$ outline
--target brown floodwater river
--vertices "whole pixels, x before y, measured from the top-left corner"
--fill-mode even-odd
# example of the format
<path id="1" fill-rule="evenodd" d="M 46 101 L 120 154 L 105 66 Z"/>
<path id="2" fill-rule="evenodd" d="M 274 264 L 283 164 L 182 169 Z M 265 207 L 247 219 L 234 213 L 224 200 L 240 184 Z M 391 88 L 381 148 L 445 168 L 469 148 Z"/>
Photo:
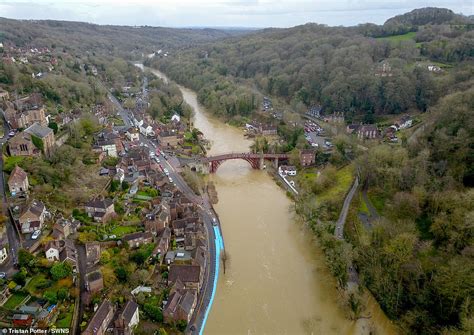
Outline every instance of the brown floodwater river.
<path id="1" fill-rule="evenodd" d="M 362 334 L 360 323 L 350 320 L 338 302 L 339 295 L 334 278 L 329 273 L 321 251 L 314 243 L 311 231 L 296 222 L 292 209 L 292 202 L 265 171 L 253 170 L 247 162 L 237 160 L 224 162 L 210 179 L 215 183 L 219 201 L 215 208 L 219 215 L 228 259 L 225 275 L 221 267 L 214 301 L 203 334 Z M 249 150 L 250 141 L 244 138 L 242 131 L 226 124 L 208 114 L 198 103 L 195 92 L 180 86 L 185 101 L 194 109 L 194 126 L 202 131 L 204 135 L 211 143 L 210 155 L 231 152 L 245 152 Z M 394 334 L 394 329 L 372 298 L 368 300 L 368 312 L 378 334 Z M 166 78 L 163 74 L 155 70 L 150 70 L 159 77 Z"/>

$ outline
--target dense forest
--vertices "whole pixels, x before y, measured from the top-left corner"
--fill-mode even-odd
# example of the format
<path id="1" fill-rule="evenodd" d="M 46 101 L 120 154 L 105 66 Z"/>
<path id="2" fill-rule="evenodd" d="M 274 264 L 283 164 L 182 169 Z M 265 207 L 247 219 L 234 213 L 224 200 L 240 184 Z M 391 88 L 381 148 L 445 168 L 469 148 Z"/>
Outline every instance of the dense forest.
<path id="1" fill-rule="evenodd" d="M 436 103 L 440 96 L 453 92 L 468 85 L 473 71 L 472 60 L 474 56 L 474 34 L 472 22 L 466 17 L 455 14 L 448 10 L 428 9 L 415 10 L 408 15 L 389 20 L 382 26 L 367 24 L 348 28 L 309 24 L 287 29 L 268 29 L 250 34 L 242 38 L 236 37 L 202 45 L 179 53 L 179 58 L 150 60 L 151 65 L 158 67 L 175 80 L 198 91 L 200 101 L 213 112 L 230 118 L 235 115 L 248 115 L 258 107 L 262 94 L 281 98 L 298 112 L 304 112 L 310 105 L 321 104 L 327 113 L 344 112 L 347 120 L 360 116 L 365 122 L 373 122 L 376 115 L 401 113 L 415 111 L 425 111 Z M 440 67 L 441 71 L 435 73 L 428 71 L 427 66 L 433 64 Z"/>

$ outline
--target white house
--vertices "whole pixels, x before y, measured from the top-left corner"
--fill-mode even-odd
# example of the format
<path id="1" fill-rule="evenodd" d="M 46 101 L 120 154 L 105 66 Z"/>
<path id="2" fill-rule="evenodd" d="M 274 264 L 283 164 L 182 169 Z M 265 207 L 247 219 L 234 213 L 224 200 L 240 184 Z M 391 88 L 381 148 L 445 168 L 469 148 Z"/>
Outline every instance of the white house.
<path id="1" fill-rule="evenodd" d="M 59 261 L 60 257 L 60 250 L 59 241 L 53 240 L 55 241 L 50 241 L 46 244 L 45 249 L 46 258 L 50 261 Z"/>
<path id="2" fill-rule="evenodd" d="M 8 257 L 8 253 L 6 248 L 2 245 L 1 247 L 0 245 L 0 264 L 3 264 L 7 258 Z"/>
<path id="3" fill-rule="evenodd" d="M 119 168 L 117 168 L 117 171 L 115 177 L 114 175 L 114 179 L 119 181 L 121 183 L 123 182 L 125 175 L 125 173 L 123 169 Z"/>
<path id="4" fill-rule="evenodd" d="M 398 128 L 398 130 L 402 129 L 406 129 L 412 127 L 413 123 L 413 119 L 409 116 L 404 116 L 398 121 L 397 122 L 395 126 L 399 127 Z"/>
<path id="5" fill-rule="evenodd" d="M 132 142 L 139 141 L 139 135 L 140 133 L 137 128 L 130 128 L 126 133 L 127 138 Z"/>
<path id="6" fill-rule="evenodd" d="M 105 152 L 108 156 L 113 157 L 118 157 L 117 148 L 115 142 L 110 140 L 106 140 L 108 141 L 101 141 L 98 143 L 98 147 L 99 145 L 104 153 Z"/>
<path id="7" fill-rule="evenodd" d="M 155 135 L 155 134 L 152 127 L 148 124 L 147 124 L 142 121 L 141 120 L 142 124 L 140 126 L 140 133 L 144 135 L 145 136 L 151 136 Z"/>
<path id="8" fill-rule="evenodd" d="M 176 122 L 180 122 L 180 117 L 179 115 L 175 113 L 171 118 L 172 123 L 173 121 Z"/>
<path id="9" fill-rule="evenodd" d="M 295 166 L 291 166 L 283 165 L 279 167 L 279 174 L 282 175 L 296 176 L 297 172 L 296 168 Z"/>

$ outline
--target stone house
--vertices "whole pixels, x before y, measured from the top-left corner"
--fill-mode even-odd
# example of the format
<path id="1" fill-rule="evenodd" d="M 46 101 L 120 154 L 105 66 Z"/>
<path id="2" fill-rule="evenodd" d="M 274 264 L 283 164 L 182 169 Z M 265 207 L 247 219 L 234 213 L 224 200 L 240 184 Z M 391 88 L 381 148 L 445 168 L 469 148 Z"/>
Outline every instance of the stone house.
<path id="1" fill-rule="evenodd" d="M 43 144 L 43 150 L 45 155 L 49 156 L 54 149 L 55 145 L 55 139 L 53 130 L 49 127 L 45 127 L 36 122 L 29 127 L 23 132 L 32 135 L 30 136 L 35 136 L 41 140 Z"/>
<path id="2" fill-rule="evenodd" d="M 132 248 L 137 248 L 142 245 L 145 244 L 154 242 L 153 241 L 153 236 L 151 233 L 143 232 L 138 232 L 129 234 L 123 236 L 122 241 L 128 243 L 129 247 Z"/>
<path id="3" fill-rule="evenodd" d="M 197 301 L 197 295 L 195 290 L 183 289 L 178 289 L 171 293 L 165 306 L 163 311 L 163 315 L 165 322 L 170 323 L 180 321 L 184 321 L 189 322 L 195 309 Z"/>
<path id="4" fill-rule="evenodd" d="M 133 334 L 133 328 L 140 322 L 139 315 L 139 306 L 133 300 L 129 300 L 121 312 L 118 314 L 114 324 L 115 328 L 114 329 L 114 335 Z"/>
<path id="5" fill-rule="evenodd" d="M 55 239 L 64 239 L 68 237 L 71 234 L 75 232 L 75 228 L 70 220 L 64 219 L 60 219 L 58 220 L 57 220 L 53 227 L 53 232 L 52 234 Z"/>
<path id="6" fill-rule="evenodd" d="M 85 244 L 86 254 L 86 258 L 87 266 L 92 266 L 96 265 L 100 261 L 101 251 L 100 243 L 98 242 L 88 242 Z"/>
<path id="7" fill-rule="evenodd" d="M 15 156 L 40 156 L 42 151 L 34 145 L 30 134 L 23 132 L 19 132 L 9 139 L 8 144 L 9 152 L 10 150 L 10 155 Z"/>
<path id="8" fill-rule="evenodd" d="M 93 199 L 85 204 L 85 210 L 89 217 L 93 218 L 94 222 L 100 222 L 104 223 L 115 214 L 114 208 L 114 204 L 112 199 L 106 199 L 102 200 L 98 199 Z"/>
<path id="9" fill-rule="evenodd" d="M 104 286 L 103 277 L 99 269 L 95 271 L 93 271 L 86 274 L 86 283 L 85 283 L 87 291 L 88 291 L 92 294 L 98 292 L 103 289 Z"/>
<path id="10" fill-rule="evenodd" d="M 171 231 L 168 227 L 164 227 L 158 234 L 158 240 L 156 245 L 153 251 L 153 256 L 157 256 L 160 255 L 162 261 L 164 255 L 168 252 L 169 246 L 171 239 Z"/>
<path id="11" fill-rule="evenodd" d="M 8 185 L 11 195 L 13 196 L 21 194 L 28 193 L 29 185 L 28 177 L 26 172 L 21 168 L 19 166 L 15 166 L 8 180 Z"/>
<path id="12" fill-rule="evenodd" d="M 357 137 L 360 139 L 374 139 L 378 138 L 379 134 L 377 127 L 374 125 L 361 125 L 357 131 Z"/>
<path id="13" fill-rule="evenodd" d="M 20 216 L 18 220 L 23 234 L 30 233 L 34 232 L 34 231 L 42 229 L 47 213 L 45 205 L 41 201 L 33 200 L 25 209 Z"/>
<path id="14" fill-rule="evenodd" d="M 190 289 L 195 289 L 199 290 L 201 286 L 202 280 L 202 276 L 201 267 L 198 265 L 184 265 L 172 264 L 169 271 L 168 282 L 169 285 L 175 283 L 178 279 L 184 284 L 185 288 Z"/>
<path id="15" fill-rule="evenodd" d="M 160 145 L 164 148 L 174 148 L 178 146 L 182 141 L 182 136 L 180 136 L 177 132 L 163 131 L 158 135 L 158 139 L 160 143 Z"/>

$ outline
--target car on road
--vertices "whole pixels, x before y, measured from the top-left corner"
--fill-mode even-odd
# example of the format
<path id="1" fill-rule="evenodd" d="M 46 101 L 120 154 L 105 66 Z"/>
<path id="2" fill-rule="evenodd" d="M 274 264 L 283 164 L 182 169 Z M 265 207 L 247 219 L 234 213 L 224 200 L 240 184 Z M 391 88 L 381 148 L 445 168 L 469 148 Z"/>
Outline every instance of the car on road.
<path id="1" fill-rule="evenodd" d="M 31 236 L 31 239 L 35 240 L 38 239 L 38 238 L 41 234 L 41 230 L 39 230 L 35 231 Z"/>
<path id="2" fill-rule="evenodd" d="M 164 168 L 163 170 L 166 176 L 167 175 L 168 177 L 169 173 L 169 172 L 167 168 Z"/>
<path id="3" fill-rule="evenodd" d="M 7 275 L 6 272 L 0 272 L 0 279 L 5 279 Z"/>
<path id="4" fill-rule="evenodd" d="M 15 131 L 10 131 L 8 134 L 9 137 L 13 137 L 15 135 Z"/>

